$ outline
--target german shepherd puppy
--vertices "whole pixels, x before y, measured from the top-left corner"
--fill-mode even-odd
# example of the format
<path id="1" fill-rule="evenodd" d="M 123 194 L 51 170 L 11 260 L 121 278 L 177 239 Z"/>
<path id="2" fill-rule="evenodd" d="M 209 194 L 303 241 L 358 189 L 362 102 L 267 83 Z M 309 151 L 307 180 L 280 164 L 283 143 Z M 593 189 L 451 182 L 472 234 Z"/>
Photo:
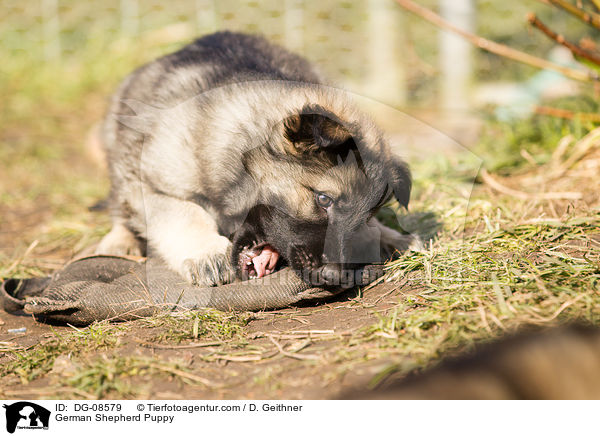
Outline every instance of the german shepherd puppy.
<path id="1" fill-rule="evenodd" d="M 204 285 L 224 284 L 238 278 L 262 277 L 286 263 L 311 284 L 349 287 L 360 282 L 359 267 L 391 255 L 396 250 L 405 250 L 415 239 L 381 225 L 373 216 L 392 195 L 404 206 L 408 205 L 412 181 L 406 164 L 392 154 L 382 134 L 368 118 L 353 107 L 344 91 L 324 85 L 319 75 L 307 61 L 256 36 L 222 31 L 199 39 L 180 50 L 139 68 L 126 78 L 113 99 L 102 128 L 102 140 L 106 150 L 112 186 L 110 197 L 113 227 L 98 246 L 97 254 L 140 254 L 147 248 L 149 255 L 157 255 L 192 283 Z"/>

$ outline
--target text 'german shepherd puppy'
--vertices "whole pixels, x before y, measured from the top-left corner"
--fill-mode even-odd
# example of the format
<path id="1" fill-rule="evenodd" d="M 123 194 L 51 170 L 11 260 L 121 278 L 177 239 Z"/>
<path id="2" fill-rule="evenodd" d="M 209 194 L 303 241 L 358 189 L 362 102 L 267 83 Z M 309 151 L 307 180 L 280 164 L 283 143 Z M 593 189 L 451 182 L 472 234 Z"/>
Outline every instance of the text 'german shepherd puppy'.
<path id="1" fill-rule="evenodd" d="M 146 242 L 149 255 L 157 255 L 192 283 L 204 285 L 222 284 L 240 278 L 264 276 L 286 263 L 313 285 L 356 285 L 360 265 L 380 261 L 397 249 L 405 250 L 414 239 L 381 225 L 373 215 L 393 194 L 404 207 L 409 201 L 412 180 L 406 164 L 392 155 L 382 134 L 369 119 L 355 109 L 344 91 L 327 86 L 307 61 L 256 36 L 221 31 L 199 39 L 180 50 L 141 67 L 126 78 L 112 102 L 101 133 L 107 154 L 112 187 L 110 198 L 114 229 L 101 240 L 97 254 L 142 254 Z"/>

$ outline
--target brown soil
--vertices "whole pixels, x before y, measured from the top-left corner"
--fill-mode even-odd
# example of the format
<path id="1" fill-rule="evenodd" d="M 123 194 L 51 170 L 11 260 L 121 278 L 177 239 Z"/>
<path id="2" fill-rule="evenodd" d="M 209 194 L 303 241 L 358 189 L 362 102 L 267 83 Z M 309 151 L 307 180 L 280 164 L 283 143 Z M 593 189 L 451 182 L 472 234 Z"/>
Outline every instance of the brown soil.
<path id="1" fill-rule="evenodd" d="M 393 363 L 393 357 L 363 337 L 359 342 L 355 340 L 357 333 L 379 321 L 377 314 L 386 312 L 401 295 L 409 292 L 407 284 L 381 284 L 365 291 L 361 297 L 354 290 L 324 304 L 257 313 L 245 328 L 243 346 L 236 340 L 206 347 L 185 348 L 186 343 L 212 342 L 201 338 L 197 341 L 165 342 L 158 344 L 154 341 L 160 329 L 141 326 L 138 322 L 125 323 L 126 329 L 113 333 L 119 336 L 117 344 L 107 349 L 80 353 L 72 362 L 88 362 L 104 357 L 145 357 L 164 362 L 176 362 L 186 371 L 209 381 L 210 387 L 197 380 L 184 383 L 185 377 L 177 377 L 164 373 L 126 378 L 126 383 L 136 387 L 135 398 L 174 399 L 322 399 L 342 396 L 345 391 L 367 385 L 377 373 Z M 36 322 L 31 316 L 0 313 L 0 341 L 27 348 L 60 334 L 74 332 L 71 326 L 52 326 Z M 57 378 L 71 375 L 72 367 L 64 368 L 55 364 L 52 372 L 25 384 L 17 377 L 3 377 L 2 396 L 18 398 L 49 398 L 78 396 L 67 390 L 55 389 Z M 0 365 L 14 358 L 11 353 L 0 353 Z M 9 329 L 27 328 L 26 333 L 8 333 Z M 60 365 L 71 360 L 71 356 L 59 356 Z M 112 392 L 107 397 L 121 397 L 122 393 Z"/>

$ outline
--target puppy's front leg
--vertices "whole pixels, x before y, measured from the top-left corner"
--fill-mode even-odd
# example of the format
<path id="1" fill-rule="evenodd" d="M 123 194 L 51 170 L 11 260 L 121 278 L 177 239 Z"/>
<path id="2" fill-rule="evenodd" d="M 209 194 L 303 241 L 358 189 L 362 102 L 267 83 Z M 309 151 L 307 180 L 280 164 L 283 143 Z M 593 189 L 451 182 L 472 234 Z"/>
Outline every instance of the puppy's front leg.
<path id="1" fill-rule="evenodd" d="M 219 234 L 216 222 L 203 208 L 194 203 L 155 193 L 145 193 L 144 198 L 146 213 L 147 240 L 149 249 L 159 254 L 170 267 L 184 276 L 189 282 L 199 285 L 219 285 L 233 281 L 235 277 L 235 271 L 230 261 L 231 243 L 227 238 Z"/>
<path id="2" fill-rule="evenodd" d="M 382 224 L 378 219 L 372 218 L 369 223 L 372 226 L 379 231 L 381 252 L 384 259 L 389 259 L 398 253 L 402 253 L 408 250 L 419 251 L 423 250 L 423 242 L 419 236 L 410 234 L 403 234 Z"/>

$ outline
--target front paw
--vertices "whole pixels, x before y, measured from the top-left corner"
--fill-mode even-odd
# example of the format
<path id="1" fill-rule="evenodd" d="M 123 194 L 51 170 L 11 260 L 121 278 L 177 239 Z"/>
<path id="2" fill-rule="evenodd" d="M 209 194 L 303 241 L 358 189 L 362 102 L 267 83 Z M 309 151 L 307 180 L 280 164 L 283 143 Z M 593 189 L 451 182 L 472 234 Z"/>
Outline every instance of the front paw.
<path id="1" fill-rule="evenodd" d="M 213 286 L 222 285 L 234 281 L 236 276 L 234 267 L 232 265 L 228 254 L 216 253 L 218 254 L 207 255 L 201 258 L 195 259 L 186 259 L 183 263 L 181 270 L 182 274 L 190 283 L 200 286 Z"/>
<path id="2" fill-rule="evenodd" d="M 418 235 L 404 234 L 399 234 L 398 236 L 392 237 L 382 238 L 381 243 L 381 251 L 382 259 L 387 260 L 396 258 L 401 254 L 408 251 L 423 251 L 424 247 L 422 239 Z"/>

